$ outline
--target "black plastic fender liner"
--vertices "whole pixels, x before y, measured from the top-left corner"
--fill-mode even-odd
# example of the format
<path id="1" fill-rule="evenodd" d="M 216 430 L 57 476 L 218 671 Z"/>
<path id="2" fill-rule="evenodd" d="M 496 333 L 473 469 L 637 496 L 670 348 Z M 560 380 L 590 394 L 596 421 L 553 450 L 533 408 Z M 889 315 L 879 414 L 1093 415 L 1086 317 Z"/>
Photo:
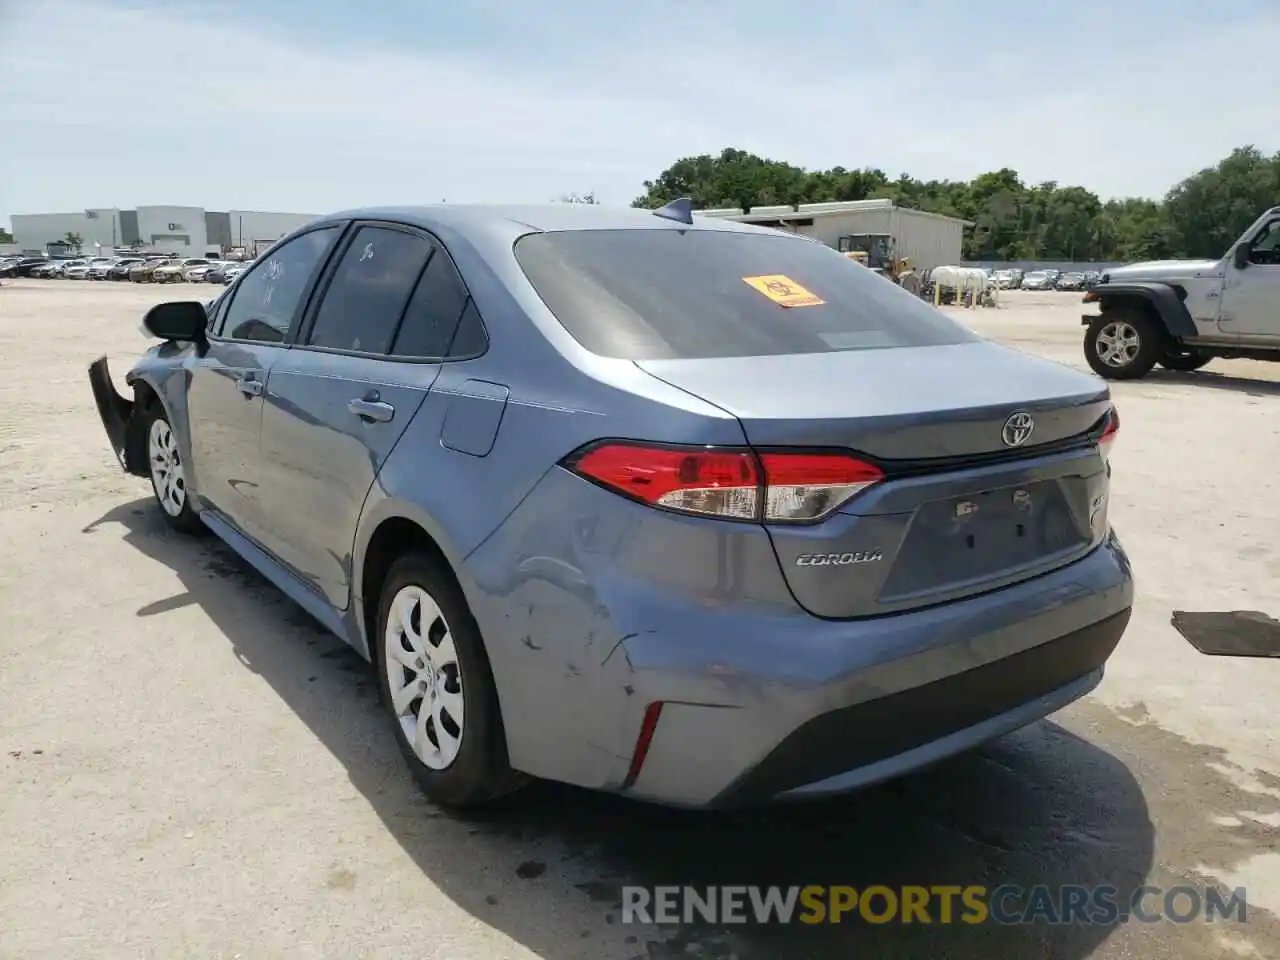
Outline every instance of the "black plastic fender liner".
<path id="1" fill-rule="evenodd" d="M 129 426 L 134 410 L 134 403 L 121 395 L 116 389 L 111 378 L 107 358 L 103 356 L 94 361 L 88 368 L 88 375 L 98 412 L 109 441 L 122 469 L 133 474 L 127 454 Z"/>
<path id="2" fill-rule="evenodd" d="M 1122 298 L 1139 298 L 1151 303 L 1170 334 L 1178 338 L 1194 338 L 1197 334 L 1197 328 L 1185 304 L 1174 287 L 1160 282 L 1133 281 L 1127 282 L 1100 284 L 1090 291 L 1105 311 L 1109 301 Z M 1084 319 L 1086 324 L 1095 319 L 1090 315 Z"/>

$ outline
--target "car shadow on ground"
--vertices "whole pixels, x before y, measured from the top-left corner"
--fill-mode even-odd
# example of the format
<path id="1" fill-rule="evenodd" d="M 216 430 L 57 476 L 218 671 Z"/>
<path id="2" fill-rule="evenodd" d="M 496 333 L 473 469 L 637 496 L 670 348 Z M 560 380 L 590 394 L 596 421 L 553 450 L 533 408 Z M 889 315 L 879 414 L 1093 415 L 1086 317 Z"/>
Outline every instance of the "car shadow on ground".
<path id="1" fill-rule="evenodd" d="M 1270 396 L 1280 396 L 1280 382 L 1229 375 L 1206 370 L 1188 372 L 1174 371 L 1158 368 L 1146 375 L 1141 382 L 1172 385 L 1185 385 L 1237 392 L 1259 397 Z"/>
<path id="2" fill-rule="evenodd" d="M 241 664 L 261 677 L 340 762 L 389 832 L 433 883 L 465 910 L 544 957 L 848 958 L 860 947 L 879 957 L 1086 957 L 1110 934 L 1113 925 L 981 925 L 922 923 L 869 926 L 854 916 L 839 926 L 685 924 L 669 928 L 624 925 L 620 907 L 622 885 L 961 885 L 1112 885 L 1123 899 L 1144 881 L 1153 863 L 1153 828 L 1141 788 L 1122 762 L 1049 721 L 927 771 L 838 800 L 733 814 L 674 811 L 541 782 L 481 813 L 458 817 L 427 804 L 401 763 L 368 665 L 218 542 L 173 535 L 149 499 L 118 506 L 85 530 L 121 523 L 127 543 L 178 574 L 183 591 L 143 606 L 140 618 L 196 603 L 226 636 Z"/>

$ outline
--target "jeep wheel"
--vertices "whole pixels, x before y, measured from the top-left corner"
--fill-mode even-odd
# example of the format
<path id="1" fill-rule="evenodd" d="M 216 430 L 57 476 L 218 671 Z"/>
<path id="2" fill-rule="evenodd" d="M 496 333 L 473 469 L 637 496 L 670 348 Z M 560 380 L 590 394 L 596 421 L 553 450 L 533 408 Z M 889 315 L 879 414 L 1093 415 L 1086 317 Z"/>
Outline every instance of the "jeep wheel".
<path id="1" fill-rule="evenodd" d="M 1095 373 L 1106 379 L 1117 380 L 1139 379 L 1149 373 L 1159 359 L 1162 351 L 1162 333 L 1154 322 L 1142 314 L 1125 310 L 1110 310 L 1095 318 L 1087 329 L 1084 342 L 1086 360 Z"/>
<path id="2" fill-rule="evenodd" d="M 1160 366 L 1168 370 L 1182 372 L 1189 372 L 1198 370 L 1205 366 L 1212 358 L 1211 356 L 1191 352 L 1187 353 L 1169 353 L 1162 357 L 1159 362 Z"/>

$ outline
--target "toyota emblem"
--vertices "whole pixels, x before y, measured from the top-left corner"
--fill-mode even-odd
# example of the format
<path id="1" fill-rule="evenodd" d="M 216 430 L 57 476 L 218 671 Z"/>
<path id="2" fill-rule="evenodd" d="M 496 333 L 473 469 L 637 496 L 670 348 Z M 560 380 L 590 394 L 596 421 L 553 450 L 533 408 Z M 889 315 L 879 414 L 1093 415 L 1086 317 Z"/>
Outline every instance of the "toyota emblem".
<path id="1" fill-rule="evenodd" d="M 1018 447 L 1024 444 L 1031 436 L 1034 430 L 1035 422 L 1031 414 L 1027 412 L 1019 412 L 1010 416 L 1006 421 L 1002 430 L 1002 440 L 1007 447 Z"/>

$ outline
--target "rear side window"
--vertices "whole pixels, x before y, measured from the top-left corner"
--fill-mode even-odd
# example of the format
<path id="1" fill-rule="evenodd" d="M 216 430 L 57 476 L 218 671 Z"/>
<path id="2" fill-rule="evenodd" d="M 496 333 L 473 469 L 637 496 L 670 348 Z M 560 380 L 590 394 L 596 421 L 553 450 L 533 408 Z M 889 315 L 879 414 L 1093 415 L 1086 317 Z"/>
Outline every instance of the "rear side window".
<path id="1" fill-rule="evenodd" d="M 469 300 L 460 319 L 449 350 L 449 355 L 453 357 L 473 357 L 484 353 L 488 345 L 487 335 L 473 301 Z"/>
<path id="2" fill-rule="evenodd" d="M 535 290 L 564 327 L 585 348 L 599 355 L 632 360 L 776 355 L 955 344 L 979 339 L 973 333 L 907 291 L 824 245 L 790 236 L 713 230 L 629 229 L 548 232 L 526 235 L 515 244 L 515 256 Z"/>
<path id="3" fill-rule="evenodd" d="M 449 257 L 441 250 L 437 249 L 413 294 L 392 351 L 398 357 L 442 358 L 451 355 L 451 345 L 463 314 L 469 303 L 468 291 Z"/>
<path id="4" fill-rule="evenodd" d="M 432 253 L 432 244 L 422 236 L 388 228 L 365 226 L 358 230 L 336 269 L 318 310 L 308 342 L 314 346 L 385 355 L 390 349 L 396 327 L 419 278 Z"/>

